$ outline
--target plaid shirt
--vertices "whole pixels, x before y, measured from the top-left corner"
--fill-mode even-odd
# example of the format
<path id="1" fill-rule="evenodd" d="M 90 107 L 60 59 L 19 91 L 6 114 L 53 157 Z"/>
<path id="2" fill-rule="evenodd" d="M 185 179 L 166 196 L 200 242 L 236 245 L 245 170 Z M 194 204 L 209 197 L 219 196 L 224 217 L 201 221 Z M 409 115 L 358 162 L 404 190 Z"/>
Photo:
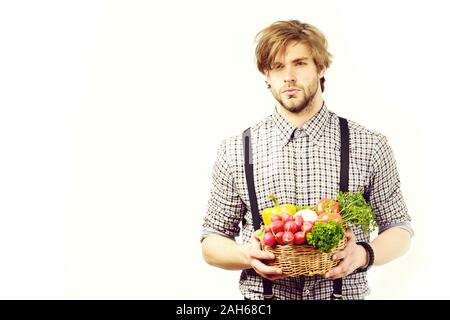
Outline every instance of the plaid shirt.
<path id="1" fill-rule="evenodd" d="M 255 187 L 260 211 L 273 205 L 267 198 L 267 194 L 274 193 L 278 198 L 280 204 L 289 203 L 300 205 L 314 205 L 322 198 L 336 198 L 339 190 L 340 148 L 340 133 L 338 116 L 324 107 L 299 129 L 293 126 L 275 110 L 273 114 L 251 127 Z M 384 136 L 369 130 L 349 120 L 350 136 L 349 191 L 367 193 L 369 203 L 377 213 L 378 233 L 395 226 L 403 228 L 413 234 L 410 221 L 400 188 L 400 182 L 393 153 Z M 241 134 L 224 140 L 220 145 L 214 166 L 211 192 L 203 225 L 202 239 L 211 234 L 218 234 L 233 239 L 239 235 L 242 227 L 242 241 L 248 243 L 254 231 L 245 175 L 242 139 Z M 332 292 L 332 281 L 319 276 L 291 277 L 274 281 L 273 290 L 276 299 L 329 299 Z M 358 273 L 354 272 L 343 279 L 342 295 L 344 299 L 362 299 L 370 293 L 365 272 Z M 242 271 L 239 283 L 240 291 L 247 299 L 263 299 L 262 278 L 252 269 Z M 369 236 L 364 234 L 360 228 L 352 228 L 358 241 L 370 241 Z"/>

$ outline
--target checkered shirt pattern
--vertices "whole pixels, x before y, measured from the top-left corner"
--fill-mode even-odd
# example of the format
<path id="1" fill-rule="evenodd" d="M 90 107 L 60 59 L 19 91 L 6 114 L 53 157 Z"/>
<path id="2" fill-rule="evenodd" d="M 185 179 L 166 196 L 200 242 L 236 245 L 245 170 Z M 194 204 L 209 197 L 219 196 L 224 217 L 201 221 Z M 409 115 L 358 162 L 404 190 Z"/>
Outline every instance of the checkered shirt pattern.
<path id="1" fill-rule="evenodd" d="M 273 193 L 277 196 L 280 204 L 314 205 L 322 198 L 336 198 L 339 191 L 340 153 L 340 131 L 338 117 L 324 105 L 318 113 L 300 128 L 296 128 L 280 115 L 275 109 L 273 114 L 251 127 L 254 178 L 256 194 L 260 212 L 265 208 L 273 206 L 267 195 Z M 406 229 L 413 234 L 410 224 L 410 219 L 400 188 L 400 182 L 393 153 L 386 139 L 382 134 L 368 130 L 352 121 L 348 121 L 350 134 L 349 191 L 367 193 L 370 206 L 377 212 L 378 234 L 394 226 Z M 237 135 L 224 140 L 219 147 L 212 175 L 212 186 L 208 206 L 203 225 L 202 240 L 210 234 L 217 234 L 233 239 L 241 234 L 243 242 L 249 242 L 254 231 L 245 174 L 242 135 Z M 329 299 L 333 290 L 332 281 L 319 276 L 291 277 L 273 281 L 273 291 L 276 299 L 314 300 Z M 363 299 L 370 291 L 365 272 L 355 272 L 343 278 L 342 299 Z M 263 299 L 262 279 L 252 268 L 241 272 L 239 287 L 244 297 L 258 300 Z M 352 228 L 358 241 L 370 241 L 369 236 L 364 234 L 360 228 Z"/>

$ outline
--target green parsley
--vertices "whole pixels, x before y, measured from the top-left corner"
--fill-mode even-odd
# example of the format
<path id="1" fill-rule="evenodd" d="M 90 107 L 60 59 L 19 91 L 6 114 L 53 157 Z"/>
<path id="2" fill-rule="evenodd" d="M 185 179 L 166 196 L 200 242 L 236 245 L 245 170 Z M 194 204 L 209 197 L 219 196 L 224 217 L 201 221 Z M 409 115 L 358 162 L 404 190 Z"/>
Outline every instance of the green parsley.
<path id="1" fill-rule="evenodd" d="M 314 226 L 311 231 L 307 236 L 307 242 L 311 245 L 317 248 L 322 252 L 328 253 L 337 246 L 340 241 L 344 236 L 344 230 L 342 224 L 332 219 L 327 223 L 321 222 L 317 222 Z"/>
<path id="2" fill-rule="evenodd" d="M 349 192 L 339 192 L 337 199 L 341 209 L 340 214 L 342 218 L 344 227 L 358 226 L 362 229 L 364 233 L 368 234 L 375 229 L 377 225 L 375 219 L 375 213 L 373 209 L 365 200 L 361 192 L 357 192 L 353 193 Z"/>

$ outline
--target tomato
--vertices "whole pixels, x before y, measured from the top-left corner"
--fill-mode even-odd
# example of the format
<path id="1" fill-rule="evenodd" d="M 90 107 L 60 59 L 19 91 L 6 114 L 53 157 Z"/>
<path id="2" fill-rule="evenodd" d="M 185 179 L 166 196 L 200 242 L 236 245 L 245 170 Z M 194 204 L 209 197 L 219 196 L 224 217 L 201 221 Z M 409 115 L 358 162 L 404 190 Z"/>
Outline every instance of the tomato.
<path id="1" fill-rule="evenodd" d="M 263 239 L 263 243 L 266 245 L 271 247 L 275 245 L 276 244 L 276 240 L 274 235 L 271 233 L 265 233 Z"/>
<path id="2" fill-rule="evenodd" d="M 286 232 L 290 232 L 294 233 L 296 232 L 298 228 L 296 222 L 294 221 L 287 221 L 284 226 L 284 231 Z"/>
<path id="3" fill-rule="evenodd" d="M 329 219 L 334 219 L 338 221 L 336 222 L 342 223 L 343 220 L 342 219 L 341 214 L 340 216 L 339 212 L 335 213 L 331 212 L 329 215 Z"/>
<path id="4" fill-rule="evenodd" d="M 342 223 L 342 218 L 340 214 L 336 212 L 337 213 L 323 213 L 318 217 L 318 221 L 326 223 L 328 223 L 330 219 L 333 219 L 340 223 Z"/>
<path id="5" fill-rule="evenodd" d="M 294 234 L 294 244 L 296 244 L 300 245 L 304 243 L 306 239 L 306 236 L 304 232 L 303 231 L 299 231 Z"/>
<path id="6" fill-rule="evenodd" d="M 283 233 L 282 239 L 284 244 L 293 244 L 294 242 L 294 234 L 291 232 L 287 231 Z"/>
<path id="7" fill-rule="evenodd" d="M 329 214 L 327 213 L 323 213 L 319 215 L 317 221 L 319 222 L 328 223 L 329 219 Z"/>
<path id="8" fill-rule="evenodd" d="M 283 244 L 284 244 L 283 238 L 284 234 L 284 233 L 285 232 L 281 231 L 275 234 L 275 238 L 277 243 L 282 245 Z"/>
<path id="9" fill-rule="evenodd" d="M 339 204 L 335 201 L 331 199 L 327 198 L 323 199 L 321 199 L 317 204 L 315 210 L 318 215 L 320 215 L 324 213 L 339 213 L 340 209 Z"/>
<path id="10" fill-rule="evenodd" d="M 271 229 L 275 235 L 276 234 L 279 232 L 284 230 L 284 223 L 281 221 L 275 221 L 270 224 Z"/>

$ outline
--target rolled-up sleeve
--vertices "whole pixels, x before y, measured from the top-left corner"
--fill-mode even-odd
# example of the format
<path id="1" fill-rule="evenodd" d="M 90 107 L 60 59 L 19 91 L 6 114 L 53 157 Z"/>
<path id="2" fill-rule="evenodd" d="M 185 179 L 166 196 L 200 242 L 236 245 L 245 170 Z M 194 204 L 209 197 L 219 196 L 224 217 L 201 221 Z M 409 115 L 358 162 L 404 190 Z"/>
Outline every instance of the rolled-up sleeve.
<path id="1" fill-rule="evenodd" d="M 378 135 L 379 141 L 375 146 L 372 159 L 372 166 L 371 181 L 368 192 L 369 198 L 369 202 L 376 212 L 376 220 L 378 224 L 378 232 L 379 234 L 392 227 L 398 227 L 407 230 L 412 237 L 414 234 L 411 224 L 411 218 L 408 213 L 407 207 L 402 194 L 399 176 L 393 152 L 386 139 L 383 135 Z"/>
<path id="2" fill-rule="evenodd" d="M 204 217 L 201 241 L 210 234 L 218 234 L 233 239 L 239 235 L 240 229 L 239 225 L 242 219 L 242 216 L 245 209 L 245 205 L 242 201 L 236 189 L 233 176 L 233 172 L 231 167 L 230 162 L 227 158 L 227 140 L 224 140 L 219 147 L 215 163 L 213 167 L 212 178 L 212 184 L 205 217 Z"/>

